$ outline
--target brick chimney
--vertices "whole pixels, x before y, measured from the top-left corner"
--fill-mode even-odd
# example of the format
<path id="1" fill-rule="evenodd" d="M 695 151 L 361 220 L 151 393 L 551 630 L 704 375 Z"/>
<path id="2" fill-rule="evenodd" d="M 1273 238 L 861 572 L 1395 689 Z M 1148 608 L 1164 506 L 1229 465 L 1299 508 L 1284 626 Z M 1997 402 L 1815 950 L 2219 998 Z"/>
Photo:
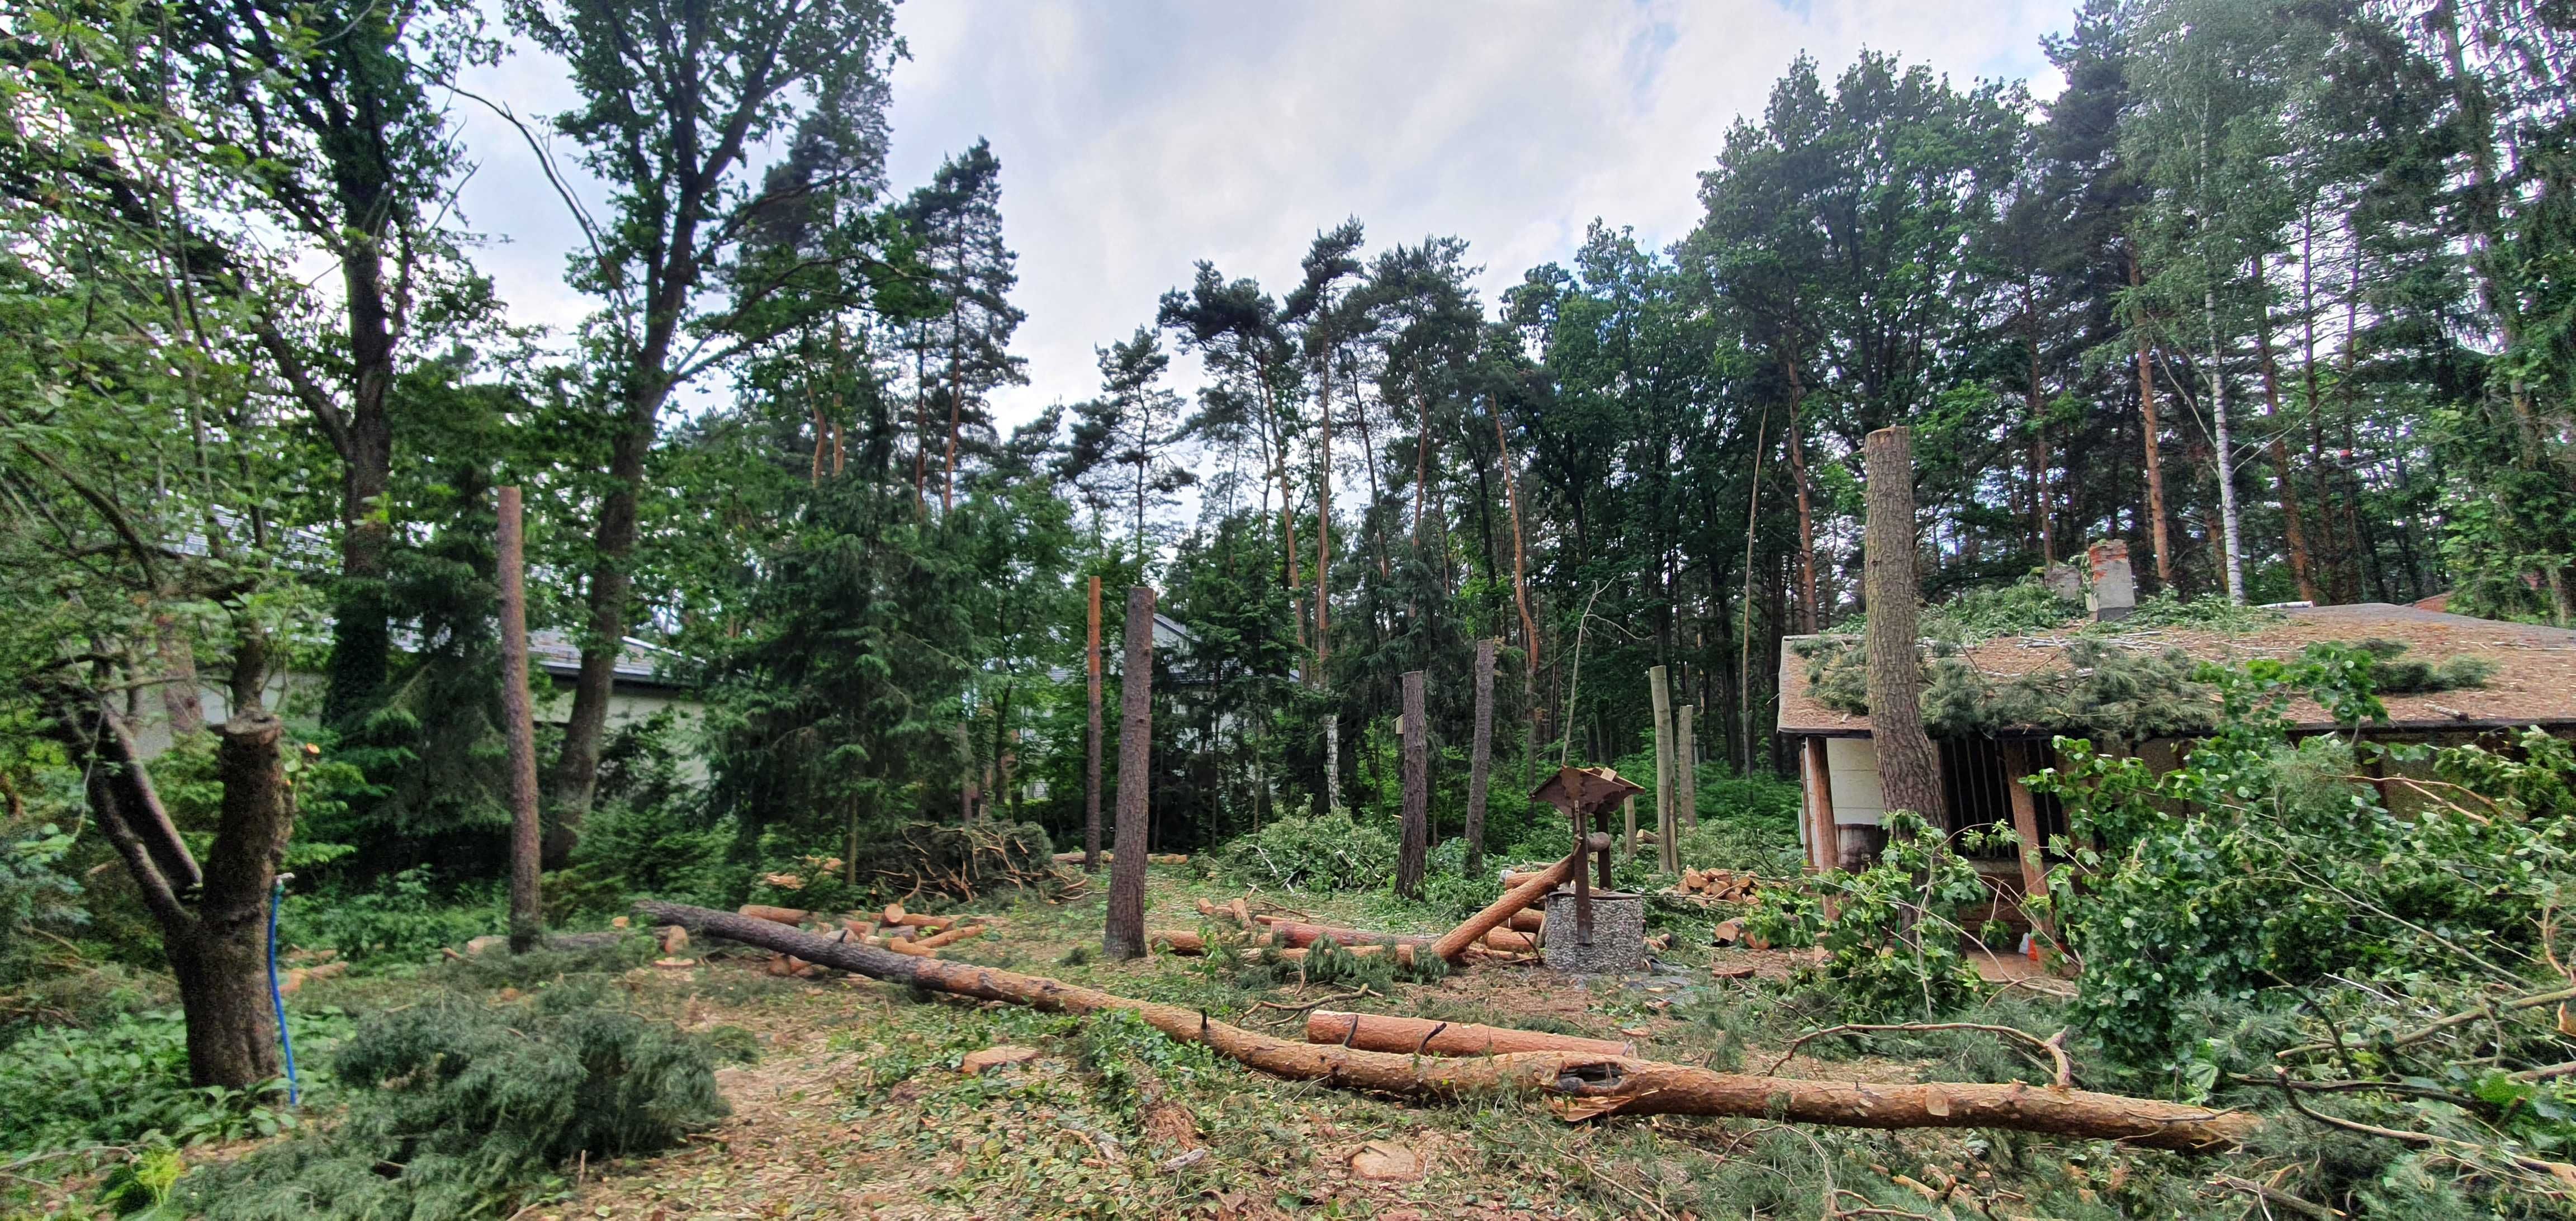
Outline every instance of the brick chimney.
<path id="1" fill-rule="evenodd" d="M 2086 603 L 2097 622 L 2109 622 L 2126 618 L 2136 605 L 2135 583 L 2125 541 L 2114 539 L 2092 544 L 2087 551 L 2089 578 L 2086 588 Z"/>

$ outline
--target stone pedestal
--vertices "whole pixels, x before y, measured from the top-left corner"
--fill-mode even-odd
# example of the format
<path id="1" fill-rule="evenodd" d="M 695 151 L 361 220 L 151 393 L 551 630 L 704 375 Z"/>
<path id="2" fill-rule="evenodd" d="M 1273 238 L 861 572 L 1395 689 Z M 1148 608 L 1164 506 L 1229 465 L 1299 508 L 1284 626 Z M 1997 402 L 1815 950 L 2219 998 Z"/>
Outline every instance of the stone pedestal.
<path id="1" fill-rule="evenodd" d="M 1571 888 L 1561 888 L 1548 896 L 1542 940 L 1542 959 L 1550 969 L 1574 973 L 1632 973 L 1646 967 L 1643 939 L 1643 896 L 1631 893 L 1599 890 L 1592 891 L 1592 943 L 1582 945 L 1576 934 L 1575 896 Z"/>

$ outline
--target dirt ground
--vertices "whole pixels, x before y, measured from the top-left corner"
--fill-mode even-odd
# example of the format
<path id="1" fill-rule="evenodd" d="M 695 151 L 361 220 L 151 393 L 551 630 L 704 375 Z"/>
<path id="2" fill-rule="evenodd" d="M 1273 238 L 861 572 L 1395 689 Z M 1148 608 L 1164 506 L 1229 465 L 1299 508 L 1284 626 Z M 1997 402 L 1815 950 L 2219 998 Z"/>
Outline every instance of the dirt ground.
<path id="1" fill-rule="evenodd" d="M 998 1218 L 1027 1216 L 1408 1217 L 1700 1216 L 1686 1206 L 1695 1166 L 1718 1166 L 1767 1124 L 1678 1118 L 1569 1126 L 1518 1104 L 1432 1108 L 1267 1078 L 1138 1028 L 924 995 L 859 978 L 774 979 L 759 955 L 714 953 L 688 969 L 661 968 L 641 984 L 675 1001 L 683 1023 L 699 1030 L 735 1026 L 757 1037 L 758 1060 L 720 1072 L 732 1116 L 682 1149 L 626 1164 L 582 1167 L 571 1197 L 523 1210 L 522 1218 Z M 988 932 L 947 955 L 1209 1008 L 1213 1016 L 1295 1037 L 1313 1004 L 1630 1040 L 1641 1056 L 1763 1071 L 1775 1058 L 1732 1032 L 1727 1015 L 1797 968 L 1798 954 L 1691 946 L 1688 929 L 1654 972 L 1622 979 L 1560 977 L 1534 965 L 1487 964 L 1385 994 L 1286 979 L 1264 988 L 1229 983 L 1226 964 L 1158 954 L 1133 964 L 1096 960 L 1103 903 L 1095 896 L 1054 903 L 1028 898 L 990 914 Z M 1232 896 L 1190 867 L 1156 867 L 1149 895 L 1149 928 L 1199 928 L 1195 898 Z M 1911 1081 L 1922 1066 L 1878 1058 L 1818 1060 L 1804 1052 L 1775 1071 L 1848 1080 Z M 1343 904 L 1315 918 L 1407 933 Z M 1910 1133 L 1904 1143 L 1940 1159 L 1955 1137 Z M 2036 972 L 2009 956 L 1984 964 L 2000 983 Z M 972 1073 L 965 1058 L 998 1047 L 1017 1061 Z M 1714 978 L 1710 961 L 1756 967 L 1753 979 Z"/>

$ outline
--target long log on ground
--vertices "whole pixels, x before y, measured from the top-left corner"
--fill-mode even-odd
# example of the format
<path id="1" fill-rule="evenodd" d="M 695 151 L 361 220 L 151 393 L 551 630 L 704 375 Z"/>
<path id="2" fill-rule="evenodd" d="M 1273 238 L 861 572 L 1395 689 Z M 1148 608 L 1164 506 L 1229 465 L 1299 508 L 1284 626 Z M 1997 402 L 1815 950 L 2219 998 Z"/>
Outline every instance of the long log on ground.
<path id="1" fill-rule="evenodd" d="M 1369 1051 L 1456 1056 L 1484 1056 L 1518 1052 L 1553 1051 L 1616 1057 L 1634 1056 L 1634 1044 L 1493 1026 L 1384 1015 L 1317 1010 L 1310 1013 L 1305 1033 L 1310 1044 L 1332 1044 Z"/>
<path id="2" fill-rule="evenodd" d="M 795 909 L 759 904 L 744 904 L 737 911 L 744 916 L 792 926 L 801 925 L 811 916 L 811 912 L 804 909 Z"/>
<path id="3" fill-rule="evenodd" d="M 1433 952 L 1454 962 L 1472 945 L 1481 941 L 1485 934 L 1543 897 L 1583 868 L 1590 852 L 1606 849 L 1611 841 L 1606 834 L 1593 833 L 1586 836 L 1573 853 L 1514 888 L 1434 943 Z"/>
<path id="4" fill-rule="evenodd" d="M 1260 1072 L 1295 1080 L 1321 1080 L 1344 1088 L 1441 1100 L 1548 1096 L 1560 1115 L 1571 1119 L 1617 1114 L 1697 1114 L 1869 1128 L 1994 1128 L 2128 1142 L 2152 1148 L 2206 1150 L 2239 1145 L 2262 1121 L 2248 1114 L 2056 1087 L 1940 1083 L 1878 1085 L 1727 1074 L 1685 1065 L 1565 1052 L 1526 1052 L 1471 1058 L 1413 1056 L 1293 1042 L 1237 1028 L 1181 1006 L 1129 999 L 1047 978 L 836 942 L 774 924 L 689 905 L 645 901 L 636 907 L 657 922 L 677 924 L 874 978 L 929 990 L 1073 1013 L 1128 1011 L 1176 1040 L 1195 1041 Z"/>
<path id="5" fill-rule="evenodd" d="M 1422 935 L 1399 935 L 1286 921 L 1278 921 L 1267 925 L 1271 943 L 1289 947 L 1306 947 L 1320 940 L 1331 939 L 1349 947 L 1386 944 L 1409 945 L 1431 945 L 1437 937 Z"/>
<path id="6" fill-rule="evenodd" d="M 1514 932 L 1538 933 L 1542 931 L 1544 922 L 1544 912 L 1534 908 L 1526 908 L 1521 911 L 1513 913 L 1507 920 L 1505 926 Z"/>
<path id="7" fill-rule="evenodd" d="M 1189 858 L 1187 854 L 1150 854 L 1147 859 L 1149 864 L 1168 865 L 1186 864 Z M 1080 864 L 1084 859 L 1085 853 L 1078 851 L 1053 853 L 1050 860 L 1059 864 Z M 1115 850 L 1103 850 L 1100 854 L 1101 861 L 1114 863 Z"/>
<path id="8" fill-rule="evenodd" d="M 1148 942 L 1150 947 L 1159 948 L 1171 953 L 1185 955 L 1200 955 L 1205 953 L 1207 943 L 1202 935 L 1193 931 L 1164 929 L 1148 931 Z"/>

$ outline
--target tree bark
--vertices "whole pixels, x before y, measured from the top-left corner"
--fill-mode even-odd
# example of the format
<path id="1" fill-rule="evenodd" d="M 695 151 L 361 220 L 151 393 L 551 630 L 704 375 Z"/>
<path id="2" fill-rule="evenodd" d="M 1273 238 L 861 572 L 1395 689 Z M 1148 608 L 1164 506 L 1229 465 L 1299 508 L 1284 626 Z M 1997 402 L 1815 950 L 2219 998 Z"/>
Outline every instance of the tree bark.
<path id="1" fill-rule="evenodd" d="M 1868 433 L 1864 444 L 1867 466 L 1864 548 L 1867 589 L 1867 688 L 1872 736 L 1876 749 L 1886 810 L 1909 810 L 1938 827 L 1945 823 L 1938 755 L 1923 726 L 1919 703 L 1918 588 L 1914 570 L 1917 542 L 1909 428 L 1896 426 Z"/>
<path id="2" fill-rule="evenodd" d="M 2211 390 L 2210 407 L 2220 498 L 2223 569 L 2226 583 L 2226 595 L 2231 603 L 2245 603 L 2241 513 L 2236 491 L 2236 457 L 2233 445 L 2232 415 L 2217 316 L 2215 286 L 2204 287 L 2204 318 L 2209 348 L 2207 379 Z"/>
<path id="3" fill-rule="evenodd" d="M 507 790 L 512 815 L 509 936 L 512 952 L 520 954 L 536 947 L 543 933 L 539 881 L 541 842 L 526 619 L 521 489 L 513 485 L 498 488 L 497 561 L 500 591 L 503 726 L 506 737 Z"/>
<path id="4" fill-rule="evenodd" d="M 1329 577 L 1332 552 L 1330 520 L 1332 513 L 1332 483 L 1331 349 L 1328 332 L 1321 357 L 1318 384 L 1320 439 L 1318 471 L 1318 504 L 1314 658 L 1314 669 L 1308 684 L 1320 690 L 1327 686 L 1326 669 L 1329 653 Z M 1339 810 L 1338 777 L 1327 768 L 1328 810 Z"/>
<path id="5" fill-rule="evenodd" d="M 1787 451 L 1798 515 L 1800 604 L 1802 632 L 1812 635 L 1818 631 L 1819 616 L 1812 503 L 1802 445 L 1802 381 L 1795 355 L 1784 352 L 1782 358 L 1790 393 Z"/>
<path id="6" fill-rule="evenodd" d="M 1634 1056 L 1634 1043 L 1466 1023 L 1376 1014 L 1363 1014 L 1319 1009 L 1309 1013 L 1305 1030 L 1307 1043 L 1337 1045 L 1360 1050 L 1414 1055 L 1479 1056 L 1538 1051 L 1553 1051 L 1606 1056 Z"/>
<path id="7" fill-rule="evenodd" d="M 1144 955 L 1144 883 L 1150 848 L 1147 844 L 1151 777 L 1151 736 L 1152 632 L 1156 595 L 1154 589 L 1142 585 L 1131 588 L 1126 608 L 1124 665 L 1122 671 L 1122 713 L 1115 846 L 1103 951 L 1112 959 L 1132 959 Z"/>
<path id="8" fill-rule="evenodd" d="M 2048 1086 L 1956 1084 L 1867 1084 L 1720 1073 L 1701 1068 L 1587 1053 L 1547 1051 L 1455 1058 L 1366 1051 L 1282 1040 L 1215 1021 L 1198 1009 L 1125 998 L 1056 980 L 932 958 L 913 958 L 686 905 L 650 902 L 636 905 L 658 923 L 674 923 L 881 980 L 937 992 L 1071 1013 L 1130 1011 L 1174 1040 L 1204 1043 L 1217 1053 L 1274 1076 L 1410 1098 L 1451 1101 L 1547 1096 L 1560 1117 L 1571 1120 L 1607 1115 L 1697 1114 L 1868 1128 L 1995 1128 L 2125 1142 L 2143 1147 L 2217 1151 L 2243 1142 L 2262 1122 L 2248 1114 Z"/>
<path id="9" fill-rule="evenodd" d="M 1671 731 L 1672 716 L 1666 667 L 1659 665 L 1649 668 L 1649 678 L 1656 770 L 1655 788 L 1659 866 L 1663 873 L 1679 874 L 1675 811 L 1677 754 Z"/>
<path id="10" fill-rule="evenodd" d="M 1429 763 L 1428 756 L 1428 728 L 1425 715 L 1424 672 L 1416 670 L 1402 675 L 1403 756 L 1401 837 L 1395 884 L 1397 894 L 1410 898 L 1420 898 L 1427 864 Z"/>
<path id="11" fill-rule="evenodd" d="M 1678 711 L 1676 734 L 1677 768 L 1677 819 L 1679 828 L 1686 830 L 1696 828 L 1696 769 L 1698 762 L 1695 735 L 1695 705 L 1685 704 Z"/>
<path id="12" fill-rule="evenodd" d="M 160 695 L 170 735 L 174 742 L 203 730 L 205 725 L 199 679 L 190 635 L 174 614 L 162 613 L 154 617 L 157 645 L 163 672 Z"/>
<path id="13" fill-rule="evenodd" d="M 177 982 L 185 1015 L 192 1084 L 244 1089 L 275 1078 L 280 1071 L 274 1010 L 265 983 L 266 907 L 292 826 L 281 766 L 282 721 L 255 708 L 222 725 L 216 767 L 224 790 L 218 828 L 194 914 L 179 921 L 163 920 L 165 952 Z"/>
<path id="14" fill-rule="evenodd" d="M 1589 853 L 1609 847 L 1607 835 L 1593 834 L 1578 841 L 1573 853 L 1522 882 L 1432 944 L 1432 953 L 1454 962 L 1483 939 L 1486 933 L 1508 921 L 1513 915 L 1541 901 L 1558 886 L 1573 878 L 1584 868 Z"/>
<path id="15" fill-rule="evenodd" d="M 2262 266 L 2259 258 L 2252 263 L 2261 306 L 2257 327 L 2258 352 L 2265 402 L 2265 419 L 2271 433 L 2267 448 L 2275 472 L 2282 511 L 2289 562 L 2301 598 L 2315 604 L 2323 601 L 2315 578 L 2297 490 L 2289 462 L 2285 424 L 2282 419 L 2278 379 L 2272 343 L 2270 311 Z"/>
<path id="16" fill-rule="evenodd" d="M 1086 872 L 1096 872 L 1100 862 L 1102 831 L 1103 681 L 1102 630 L 1102 578 L 1093 575 L 1088 581 L 1088 725 L 1085 782 L 1086 786 L 1083 867 Z"/>
<path id="17" fill-rule="evenodd" d="M 2142 317 L 2131 325 L 2135 336 L 2137 373 L 2143 423 L 2145 476 L 2148 504 L 2149 526 L 2159 588 L 2171 591 L 2174 579 L 2161 460 L 2160 431 L 2149 334 Z M 2142 273 L 2134 246 L 2127 258 L 2129 284 L 2133 292 L 2142 286 Z"/>
<path id="18" fill-rule="evenodd" d="M 1465 872 L 1470 876 L 1482 874 L 1484 858 L 1484 833 L 1490 769 L 1493 713 L 1493 685 L 1498 641 L 1490 637 L 1477 641 L 1474 662 L 1474 715 L 1465 824 Z"/>
<path id="19" fill-rule="evenodd" d="M 2032 500 L 2032 514 L 2044 566 L 2055 562 L 2053 519 L 2049 506 L 2044 422 L 2046 401 L 2043 388 L 2038 337 L 2040 324 L 2032 286 L 2026 280 L 2022 286 L 2023 311 L 2026 325 L 2024 337 L 2027 372 L 2027 398 L 2031 432 L 2029 451 L 2030 464 L 2029 481 Z"/>

